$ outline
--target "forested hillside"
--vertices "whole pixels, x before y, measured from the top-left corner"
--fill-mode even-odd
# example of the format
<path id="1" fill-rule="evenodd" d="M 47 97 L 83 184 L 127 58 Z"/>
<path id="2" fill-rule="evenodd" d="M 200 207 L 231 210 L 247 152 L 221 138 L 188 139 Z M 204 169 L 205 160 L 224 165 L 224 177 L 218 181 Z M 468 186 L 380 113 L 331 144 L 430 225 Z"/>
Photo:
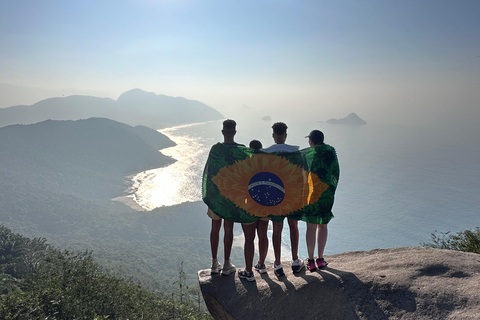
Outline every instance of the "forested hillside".
<path id="1" fill-rule="evenodd" d="M 173 160 L 160 154 L 157 149 L 173 145 L 166 137 L 153 130 L 143 127 L 132 127 L 106 119 L 88 119 L 79 121 L 47 121 L 32 125 L 16 125 L 0 128 L 0 223 L 25 236 L 46 238 L 48 242 L 60 248 L 79 251 L 90 250 L 102 268 L 132 278 L 153 289 L 166 294 L 174 292 L 180 266 L 183 261 L 187 284 L 193 287 L 197 286 L 196 271 L 208 267 L 210 262 L 209 239 L 210 221 L 206 214 L 206 207 L 202 202 L 186 203 L 176 206 L 161 208 L 148 212 L 139 212 L 111 199 L 123 194 L 127 175 L 139 171 L 172 163 Z M 237 262 L 242 256 L 242 251 L 236 247 L 233 254 Z"/>
<path id="2" fill-rule="evenodd" d="M 0 224 L 0 298 L 0 318 L 4 320 L 17 319 L 150 319 L 211 319 L 192 302 L 186 299 L 185 286 L 179 288 L 178 296 L 171 298 L 148 290 L 134 282 L 102 271 L 88 252 L 78 253 L 62 251 L 52 247 L 42 238 L 30 239 L 14 233 Z M 178 282 L 182 283 L 182 272 L 180 268 Z"/>
<path id="3" fill-rule="evenodd" d="M 157 131 L 143 127 L 135 128 L 108 119 L 92 118 L 87 120 L 69 121 L 54 121 L 50 120 L 30 125 L 13 125 L 0 128 L 0 187 L 1 193 L 13 191 L 12 196 L 19 193 L 32 193 L 33 196 L 45 189 L 50 193 L 70 194 L 87 198 L 106 198 L 121 194 L 124 188 L 122 181 L 126 175 L 170 164 L 175 160 L 158 153 L 159 141 L 167 147 L 174 143 Z M 147 143 L 142 137 L 149 138 Z M 157 142 L 155 147 L 149 144 Z"/>

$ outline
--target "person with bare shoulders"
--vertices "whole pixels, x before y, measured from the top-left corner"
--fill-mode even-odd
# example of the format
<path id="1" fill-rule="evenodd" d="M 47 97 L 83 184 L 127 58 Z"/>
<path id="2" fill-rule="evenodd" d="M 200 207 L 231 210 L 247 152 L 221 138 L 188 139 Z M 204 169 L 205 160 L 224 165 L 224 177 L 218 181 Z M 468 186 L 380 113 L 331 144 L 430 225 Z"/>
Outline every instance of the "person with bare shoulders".
<path id="1" fill-rule="evenodd" d="M 281 248 L 283 224 L 285 217 L 283 216 L 274 216 L 270 218 L 273 222 L 273 234 L 272 238 L 275 258 L 274 265 L 274 272 L 279 277 L 284 275 L 283 267 L 281 261 Z M 262 149 L 263 151 L 268 153 L 273 152 L 296 152 L 300 147 L 286 144 L 285 143 L 287 136 L 287 125 L 282 122 L 277 122 L 272 126 L 273 132 L 272 136 L 274 140 L 275 144 L 266 149 Z M 298 257 L 299 232 L 298 229 L 298 221 L 293 219 L 288 218 L 288 222 L 290 230 L 290 236 L 292 256 L 292 261 L 291 266 L 294 273 L 300 272 L 304 266 L 304 261 Z"/>
<path id="2" fill-rule="evenodd" d="M 236 271 L 236 267 L 230 262 L 230 257 L 233 241 L 233 222 L 221 218 L 217 215 L 208 207 L 207 215 L 212 219 L 210 236 L 210 240 L 212 259 L 211 273 L 214 274 L 228 275 Z M 224 136 L 224 140 L 223 144 L 234 145 L 240 145 L 233 140 L 236 133 L 236 121 L 228 119 L 223 122 L 222 136 Z M 224 220 L 224 263 L 223 268 L 218 261 L 217 255 L 220 236 L 220 231 L 222 223 L 222 220 Z"/>

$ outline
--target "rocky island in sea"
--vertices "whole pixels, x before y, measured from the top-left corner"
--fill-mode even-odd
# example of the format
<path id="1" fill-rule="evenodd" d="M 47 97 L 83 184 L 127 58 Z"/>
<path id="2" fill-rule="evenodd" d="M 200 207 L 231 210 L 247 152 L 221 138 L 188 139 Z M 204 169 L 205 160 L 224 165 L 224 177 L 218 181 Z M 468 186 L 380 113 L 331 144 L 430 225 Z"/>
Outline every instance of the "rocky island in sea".
<path id="1" fill-rule="evenodd" d="M 350 113 L 349 115 L 343 118 L 339 119 L 330 119 L 326 121 L 326 123 L 333 124 L 353 125 L 363 125 L 367 124 L 367 122 L 360 118 L 357 114 L 353 113 Z"/>

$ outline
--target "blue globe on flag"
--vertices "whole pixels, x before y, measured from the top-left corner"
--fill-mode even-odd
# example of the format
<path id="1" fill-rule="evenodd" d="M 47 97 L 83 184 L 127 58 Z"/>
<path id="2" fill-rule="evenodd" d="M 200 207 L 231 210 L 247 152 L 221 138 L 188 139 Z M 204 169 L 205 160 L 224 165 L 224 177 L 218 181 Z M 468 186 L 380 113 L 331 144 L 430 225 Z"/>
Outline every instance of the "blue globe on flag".
<path id="1" fill-rule="evenodd" d="M 270 172 L 261 172 L 254 175 L 251 179 L 248 186 L 248 191 L 252 199 L 259 204 L 265 206 L 275 206 L 281 203 L 285 197 L 285 188 L 283 183 L 281 179 L 276 175 Z"/>

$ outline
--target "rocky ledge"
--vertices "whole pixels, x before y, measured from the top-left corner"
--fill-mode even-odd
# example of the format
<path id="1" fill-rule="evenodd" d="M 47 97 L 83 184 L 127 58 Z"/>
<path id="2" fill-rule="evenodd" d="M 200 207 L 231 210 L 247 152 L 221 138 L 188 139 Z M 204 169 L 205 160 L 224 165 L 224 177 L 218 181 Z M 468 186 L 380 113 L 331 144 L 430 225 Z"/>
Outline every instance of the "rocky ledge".
<path id="1" fill-rule="evenodd" d="M 209 269 L 198 271 L 200 287 L 207 306 L 214 319 L 367 319 L 371 320 L 386 319 L 480 319 L 480 254 L 419 247 L 404 248 L 382 249 L 365 252 L 350 252 L 326 257 L 329 263 L 327 268 L 313 272 L 306 270 L 293 274 L 290 268 L 285 268 L 290 263 L 284 262 L 285 277 L 276 278 L 270 265 L 266 274 L 255 274 L 255 282 L 240 279 L 234 274 L 227 276 L 211 275 Z"/>

